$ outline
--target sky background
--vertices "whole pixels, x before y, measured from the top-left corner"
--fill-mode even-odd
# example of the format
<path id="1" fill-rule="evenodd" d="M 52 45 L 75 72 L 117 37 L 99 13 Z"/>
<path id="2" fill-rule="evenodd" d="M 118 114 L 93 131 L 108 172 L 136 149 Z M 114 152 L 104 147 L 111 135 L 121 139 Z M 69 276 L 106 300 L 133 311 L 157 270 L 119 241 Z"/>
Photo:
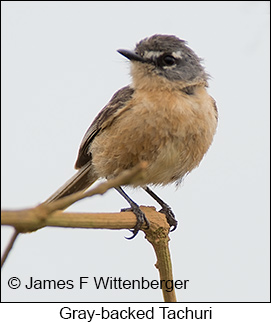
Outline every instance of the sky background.
<path id="1" fill-rule="evenodd" d="M 270 104 L 269 100 L 270 14 L 268 1 L 202 2 L 171 1 L 149 2 L 57 1 L 51 2 L 3 1 L 2 6 L 1 46 L 2 50 L 1 83 L 2 123 L 2 209 L 20 209 L 34 206 L 46 199 L 75 172 L 73 167 L 80 142 L 86 130 L 96 115 L 118 89 L 130 83 L 129 64 L 116 50 L 120 48 L 133 49 L 138 40 L 156 33 L 173 34 L 187 41 L 189 46 L 203 59 L 207 71 L 211 76 L 208 92 L 216 99 L 219 115 L 219 124 L 213 144 L 199 167 L 191 173 L 177 191 L 174 185 L 154 189 L 173 209 L 179 222 L 178 230 L 170 234 L 170 243 L 174 280 L 190 280 L 187 289 L 176 290 L 178 301 L 189 302 L 252 302 L 269 301 L 269 253 L 269 193 L 269 125 Z M 126 230 L 117 231 L 86 229 L 45 228 L 33 233 L 20 235 L 2 270 L 1 301 L 75 301 L 79 302 L 128 301 L 162 301 L 161 290 L 95 290 L 92 277 L 114 277 L 131 280 L 144 278 L 148 280 L 159 279 L 154 251 L 141 232 L 131 241 L 125 239 L 130 233 Z M 128 204 L 116 191 L 112 190 L 103 195 L 76 203 L 68 210 L 84 212 L 117 212 Z M 7 282 L 10 277 L 19 277 L 23 285 L 29 282 L 30 277 L 36 279 L 73 280 L 76 288 L 59 290 L 28 290 L 22 286 L 15 290 L 8 289 Z M 159 207 L 143 190 L 128 189 L 128 193 L 138 204 Z M 12 227 L 2 227 L 2 253 L 13 231 Z M 77 283 L 82 276 L 89 277 L 90 285 L 80 291 Z"/>

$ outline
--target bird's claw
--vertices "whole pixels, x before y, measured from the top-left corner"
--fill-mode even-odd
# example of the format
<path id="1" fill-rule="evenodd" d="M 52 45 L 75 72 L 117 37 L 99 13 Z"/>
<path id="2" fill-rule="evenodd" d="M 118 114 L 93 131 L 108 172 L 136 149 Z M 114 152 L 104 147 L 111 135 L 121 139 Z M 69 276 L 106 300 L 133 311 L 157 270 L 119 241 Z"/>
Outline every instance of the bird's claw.
<path id="1" fill-rule="evenodd" d="M 133 207 L 129 208 L 121 209 L 122 212 L 132 211 L 136 216 L 137 222 L 134 228 L 130 230 L 133 234 L 131 237 L 125 237 L 126 239 L 130 240 L 134 238 L 138 233 L 145 221 L 148 230 L 150 225 L 148 220 L 145 215 L 141 210 L 139 207 Z"/>
<path id="2" fill-rule="evenodd" d="M 171 228 L 172 227 L 174 228 L 170 229 L 170 232 L 172 232 L 177 228 L 178 222 L 175 218 L 175 216 L 173 212 L 169 206 L 163 206 L 161 210 L 158 212 L 165 214 L 166 216 L 167 221 Z"/>

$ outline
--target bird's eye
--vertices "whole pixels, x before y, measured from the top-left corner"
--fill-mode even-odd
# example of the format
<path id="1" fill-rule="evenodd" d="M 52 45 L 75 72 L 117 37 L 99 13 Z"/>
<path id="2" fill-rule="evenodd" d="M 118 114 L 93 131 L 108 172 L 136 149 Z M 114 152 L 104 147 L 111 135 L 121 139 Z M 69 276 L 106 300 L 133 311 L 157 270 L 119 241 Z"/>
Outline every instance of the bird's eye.
<path id="1" fill-rule="evenodd" d="M 168 66 L 171 66 L 175 64 L 176 63 L 176 59 L 172 56 L 171 55 L 167 55 L 163 57 L 163 63 Z"/>

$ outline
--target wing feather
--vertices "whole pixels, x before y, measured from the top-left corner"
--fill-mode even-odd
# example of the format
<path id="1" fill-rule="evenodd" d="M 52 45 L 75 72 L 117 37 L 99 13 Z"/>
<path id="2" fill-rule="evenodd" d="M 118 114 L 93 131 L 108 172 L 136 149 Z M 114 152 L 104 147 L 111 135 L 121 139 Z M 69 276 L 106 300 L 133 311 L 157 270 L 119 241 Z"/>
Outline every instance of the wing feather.
<path id="1" fill-rule="evenodd" d="M 109 102 L 100 112 L 96 117 L 86 132 L 82 140 L 79 150 L 77 160 L 75 164 L 75 168 L 78 169 L 85 165 L 87 162 L 91 161 L 92 157 L 90 151 L 90 147 L 91 143 L 100 130 L 103 129 L 112 123 L 116 114 L 120 112 L 120 110 L 124 109 L 128 102 L 132 97 L 134 90 L 130 86 L 126 86 L 121 89 L 115 93 Z"/>

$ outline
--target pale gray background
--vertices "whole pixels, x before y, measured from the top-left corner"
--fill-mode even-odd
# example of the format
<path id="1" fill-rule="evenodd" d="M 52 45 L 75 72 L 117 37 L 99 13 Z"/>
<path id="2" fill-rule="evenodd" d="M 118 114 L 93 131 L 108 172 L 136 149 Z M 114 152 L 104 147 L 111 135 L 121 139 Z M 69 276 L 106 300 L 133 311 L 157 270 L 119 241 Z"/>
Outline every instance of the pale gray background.
<path id="1" fill-rule="evenodd" d="M 156 33 L 173 34 L 188 41 L 190 47 L 204 60 L 207 71 L 211 74 L 209 93 L 216 99 L 219 112 L 219 126 L 212 146 L 200 166 L 189 175 L 177 191 L 174 185 L 154 190 L 174 209 L 179 221 L 179 228 L 169 236 L 175 279 L 190 279 L 188 289 L 177 291 L 178 301 L 269 301 L 269 73 L 269 1 L 221 2 L 72 2 L 2 2 L 2 209 L 17 209 L 34 206 L 45 199 L 74 173 L 73 167 L 81 139 L 92 120 L 117 89 L 130 83 L 128 62 L 115 51 L 120 48 L 132 49 L 138 40 Z M 19 277 L 24 285 L 32 275 L 35 279 L 72 279 L 76 284 L 80 276 L 110 276 L 125 279 L 159 279 L 155 265 L 156 259 L 151 246 L 141 232 L 132 242 L 123 238 L 131 234 L 127 231 L 118 231 L 46 228 L 33 233 L 20 236 L 2 271 L 2 301 L 162 301 L 162 293 L 156 290 L 97 291 L 93 286 L 81 290 L 76 286 L 74 290 L 29 291 L 22 287 L 11 291 L 7 286 L 7 280 L 13 276 Z M 69 210 L 100 212 L 117 211 L 128 204 L 113 190 L 104 195 L 77 204 Z M 140 204 L 158 206 L 143 190 L 128 190 L 129 194 Z M 2 251 L 14 230 L 2 226 Z"/>

